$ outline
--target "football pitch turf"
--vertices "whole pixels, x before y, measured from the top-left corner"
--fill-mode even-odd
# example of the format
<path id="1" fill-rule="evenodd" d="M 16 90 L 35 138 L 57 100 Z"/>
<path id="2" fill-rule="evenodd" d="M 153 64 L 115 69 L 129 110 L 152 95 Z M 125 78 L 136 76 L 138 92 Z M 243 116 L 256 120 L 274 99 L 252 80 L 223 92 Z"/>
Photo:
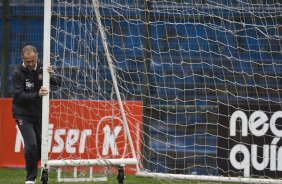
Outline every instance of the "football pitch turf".
<path id="1" fill-rule="evenodd" d="M 125 179 L 124 180 L 124 184 L 220 184 L 226 184 L 228 183 L 221 182 L 217 182 L 197 181 L 177 180 L 169 180 L 153 179 L 149 178 L 139 177 L 132 175 L 127 175 Z M 23 169 L 16 169 L 0 168 L 0 184 L 24 184 L 25 174 L 25 170 Z M 116 184 L 118 183 L 116 177 L 117 176 L 113 174 L 111 177 L 109 177 L 107 182 L 80 182 L 75 184 L 101 183 L 102 184 Z M 57 176 L 55 171 L 50 171 L 49 174 L 49 179 L 48 184 L 51 184 L 60 183 L 56 181 Z M 37 183 L 38 184 L 42 183 L 39 181 L 39 177 L 38 176 Z M 67 184 L 67 182 L 63 182 L 62 184 Z"/>

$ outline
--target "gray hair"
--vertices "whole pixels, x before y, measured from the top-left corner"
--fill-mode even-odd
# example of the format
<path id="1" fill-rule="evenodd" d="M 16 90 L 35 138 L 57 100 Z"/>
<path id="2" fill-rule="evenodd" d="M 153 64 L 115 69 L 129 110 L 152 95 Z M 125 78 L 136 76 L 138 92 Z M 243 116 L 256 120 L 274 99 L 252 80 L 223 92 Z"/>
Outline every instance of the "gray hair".
<path id="1" fill-rule="evenodd" d="M 26 45 L 28 46 L 23 47 L 21 55 L 22 58 L 26 52 L 31 52 L 31 51 L 37 54 L 38 54 L 37 51 L 37 50 L 34 46 L 30 45 Z"/>

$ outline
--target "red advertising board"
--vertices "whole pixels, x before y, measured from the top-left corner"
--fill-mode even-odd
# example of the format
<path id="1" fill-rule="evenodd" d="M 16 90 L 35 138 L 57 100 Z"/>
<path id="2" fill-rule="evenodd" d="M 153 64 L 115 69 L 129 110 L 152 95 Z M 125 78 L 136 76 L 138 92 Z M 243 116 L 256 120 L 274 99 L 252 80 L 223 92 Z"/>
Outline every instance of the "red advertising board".
<path id="1" fill-rule="evenodd" d="M 126 133 L 117 101 L 97 101 L 75 100 L 54 100 L 50 102 L 50 120 L 48 132 L 49 139 L 48 143 L 49 159 L 85 159 L 108 158 L 132 158 L 132 153 Z M 25 164 L 24 159 L 22 138 L 12 117 L 12 99 L 0 99 L 0 167 L 24 167 Z M 130 101 L 123 104 L 131 136 L 137 156 L 140 157 L 141 148 L 142 110 L 142 106 L 141 102 Z"/>

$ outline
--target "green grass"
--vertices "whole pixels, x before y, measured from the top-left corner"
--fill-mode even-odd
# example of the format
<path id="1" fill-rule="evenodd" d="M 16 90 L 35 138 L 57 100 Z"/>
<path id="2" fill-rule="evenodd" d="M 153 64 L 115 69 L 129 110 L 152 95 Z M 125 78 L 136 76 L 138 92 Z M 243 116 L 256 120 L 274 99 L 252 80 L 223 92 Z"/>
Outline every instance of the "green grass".
<path id="1" fill-rule="evenodd" d="M 216 184 L 223 183 L 221 184 L 226 184 L 228 183 L 216 182 L 207 182 L 199 181 L 171 180 L 164 180 L 147 178 L 134 176 L 135 175 L 127 175 L 124 181 L 124 184 Z M 25 180 L 25 175 L 26 173 L 24 169 L 14 169 L 0 168 L 0 184 L 23 184 Z M 49 179 L 48 183 L 52 184 L 59 183 L 55 180 L 57 176 L 55 171 L 50 171 L 49 174 Z M 112 174 L 112 176 L 108 178 L 108 182 L 96 182 L 94 183 L 111 184 L 117 184 L 117 182 L 116 175 Z M 78 183 L 75 184 L 82 184 L 93 183 L 95 182 L 82 182 Z M 37 181 L 39 180 L 40 176 L 40 174 L 38 174 L 38 176 Z M 40 182 L 36 182 L 39 184 Z"/>
<path id="2" fill-rule="evenodd" d="M 25 179 L 25 175 L 26 173 L 24 169 L 2 169 L 4 168 L 0 169 L 0 184 L 23 184 Z M 139 177 L 132 175 L 127 175 L 124 181 L 124 184 L 150 184 L 163 183 L 167 184 L 172 183 L 170 184 L 175 183 L 179 184 L 183 183 L 195 184 L 195 182 L 178 182 L 172 181 L 158 180 L 149 178 Z M 49 174 L 49 179 L 48 183 L 58 183 L 56 180 L 56 172 L 54 171 L 50 171 Z M 114 175 L 110 177 L 109 177 L 107 182 L 100 182 L 98 183 L 109 184 L 117 184 L 117 180 L 115 175 Z M 81 182 L 78 184 L 84 184 L 89 183 L 91 182 Z M 40 174 L 38 174 L 37 182 L 39 179 Z M 99 182 L 94 182 L 97 183 Z"/>

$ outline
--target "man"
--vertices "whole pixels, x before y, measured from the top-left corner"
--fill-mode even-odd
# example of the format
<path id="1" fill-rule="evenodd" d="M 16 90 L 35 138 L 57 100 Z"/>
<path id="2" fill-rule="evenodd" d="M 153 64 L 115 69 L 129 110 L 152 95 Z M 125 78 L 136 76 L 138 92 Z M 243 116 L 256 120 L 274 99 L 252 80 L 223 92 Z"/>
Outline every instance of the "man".
<path id="1" fill-rule="evenodd" d="M 42 96 L 47 95 L 49 91 L 46 87 L 42 86 L 43 74 L 42 64 L 38 60 L 38 55 L 37 51 L 35 47 L 30 45 L 26 45 L 22 50 L 22 63 L 15 66 L 12 76 L 13 96 L 13 107 L 12 105 L 13 116 L 23 137 L 25 147 L 24 148 L 24 153 L 26 165 L 26 170 L 27 174 L 26 179 L 26 184 L 31 184 L 35 183 L 38 167 L 38 162 L 41 158 L 41 143 L 42 111 Z M 53 76 L 54 72 L 51 66 L 46 69 L 50 74 L 50 81 L 51 85 L 60 85 L 60 80 Z"/>

